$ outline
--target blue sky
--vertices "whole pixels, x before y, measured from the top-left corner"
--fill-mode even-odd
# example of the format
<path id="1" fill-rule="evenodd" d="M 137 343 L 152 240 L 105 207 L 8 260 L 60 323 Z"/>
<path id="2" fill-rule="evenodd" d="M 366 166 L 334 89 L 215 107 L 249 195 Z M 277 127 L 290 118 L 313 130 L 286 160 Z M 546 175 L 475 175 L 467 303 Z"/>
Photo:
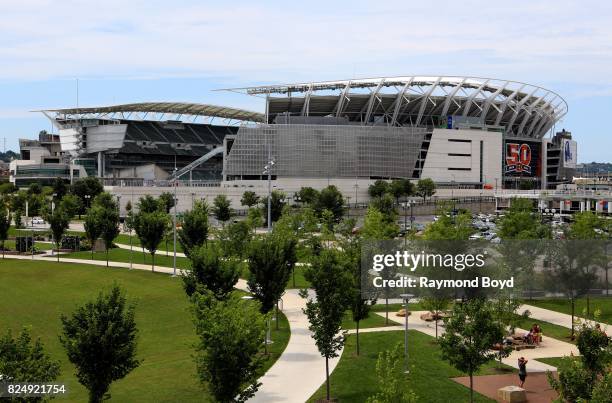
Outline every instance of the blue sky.
<path id="1" fill-rule="evenodd" d="M 601 1 L 513 1 L 498 5 L 488 1 L 381 1 L 239 2 L 107 0 L 102 2 L 70 0 L 30 0 L 12 1 L 0 0 L 0 137 L 7 138 L 7 148 L 16 149 L 18 137 L 34 138 L 40 129 L 51 129 L 48 120 L 30 110 L 76 105 L 76 77 L 79 81 L 79 105 L 92 106 L 140 101 L 189 101 L 236 106 L 262 111 L 261 99 L 211 90 L 218 88 L 275 83 L 399 75 L 466 75 L 515 80 L 541 86 L 559 93 L 569 103 L 569 113 L 558 127 L 572 131 L 579 144 L 579 161 L 612 161 L 612 126 L 606 121 L 612 113 L 612 3 Z"/>

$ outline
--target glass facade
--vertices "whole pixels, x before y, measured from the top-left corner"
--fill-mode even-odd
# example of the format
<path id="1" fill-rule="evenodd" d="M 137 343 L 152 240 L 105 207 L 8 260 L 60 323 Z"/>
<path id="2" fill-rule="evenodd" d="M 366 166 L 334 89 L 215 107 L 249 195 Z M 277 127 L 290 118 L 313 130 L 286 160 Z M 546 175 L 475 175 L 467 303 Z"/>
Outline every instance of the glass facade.
<path id="1" fill-rule="evenodd" d="M 351 177 L 386 178 L 412 177 L 426 132 L 426 128 L 407 127 L 340 125 L 287 125 L 278 124 L 253 127 L 240 127 L 230 152 L 225 161 L 225 174 L 227 179 L 255 179 L 261 176 L 269 156 L 276 161 L 272 173 L 276 177 L 333 178 Z"/>

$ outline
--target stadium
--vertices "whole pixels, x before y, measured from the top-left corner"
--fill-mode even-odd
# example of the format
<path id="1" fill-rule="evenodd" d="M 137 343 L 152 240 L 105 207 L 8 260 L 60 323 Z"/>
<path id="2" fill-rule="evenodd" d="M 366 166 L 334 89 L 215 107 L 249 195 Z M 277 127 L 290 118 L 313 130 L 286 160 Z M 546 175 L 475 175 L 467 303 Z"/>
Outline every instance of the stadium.
<path id="1" fill-rule="evenodd" d="M 20 143 L 23 160 L 12 162 L 10 179 L 19 186 L 60 176 L 68 180 L 87 175 L 103 177 L 106 184 L 127 183 L 139 185 L 167 181 L 223 187 L 265 189 L 269 173 L 275 187 L 289 191 L 305 186 L 321 187 L 334 184 L 347 195 L 363 191 L 376 179 L 410 178 L 432 178 L 440 188 L 485 189 L 499 188 L 546 189 L 571 181 L 576 162 L 576 144 L 567 130 L 558 131 L 556 126 L 568 111 L 567 103 L 553 91 L 520 82 L 472 77 L 407 76 L 260 86 L 225 90 L 265 99 L 261 112 L 205 104 L 157 102 L 47 110 L 43 111 L 57 129 L 58 135 L 45 134 L 39 141 L 24 140 Z"/>

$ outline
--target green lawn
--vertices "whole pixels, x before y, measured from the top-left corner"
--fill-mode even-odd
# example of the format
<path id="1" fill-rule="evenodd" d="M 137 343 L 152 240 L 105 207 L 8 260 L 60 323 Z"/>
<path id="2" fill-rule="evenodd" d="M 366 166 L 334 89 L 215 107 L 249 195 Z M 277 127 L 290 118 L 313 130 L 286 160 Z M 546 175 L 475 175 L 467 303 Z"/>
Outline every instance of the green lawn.
<path id="1" fill-rule="evenodd" d="M 522 329 L 529 330 L 535 322 L 541 326 L 543 335 L 544 338 L 549 337 L 573 344 L 577 342 L 569 338 L 571 334 L 571 329 L 556 325 L 551 323 L 538 320 L 531 318 L 521 318 L 518 322 L 518 327 Z"/>
<path id="2" fill-rule="evenodd" d="M 382 317 L 374 312 L 370 312 L 369 317 L 365 319 L 360 321 L 360 329 L 381 327 L 388 326 L 385 323 L 385 318 Z M 342 324 L 342 329 L 356 329 L 356 324 L 353 320 L 351 311 L 347 311 L 343 319 Z M 398 325 L 397 324 L 389 320 L 389 326 Z"/>
<path id="3" fill-rule="evenodd" d="M 355 354 L 355 335 L 349 335 L 344 352 L 338 365 L 331 376 L 331 394 L 341 402 L 363 402 L 370 396 L 378 391 L 378 382 L 375 372 L 376 363 L 379 352 L 392 348 L 396 343 L 403 343 L 404 335 L 403 331 L 392 331 L 388 332 L 366 333 L 360 335 L 361 354 L 358 358 Z M 448 378 L 466 375 L 458 371 L 442 360 L 439 347 L 433 343 L 434 338 L 417 331 L 409 331 L 409 341 L 410 373 L 407 377 L 406 385 L 417 394 L 419 402 L 461 402 L 469 400 L 469 389 Z M 319 389 L 308 401 L 312 402 L 325 397 L 325 383 Z M 481 374 L 496 372 L 497 363 L 490 363 L 482 370 Z M 494 402 L 476 392 L 474 401 L 481 402 Z M 510 367 L 504 366 L 504 371 L 511 371 Z"/>
<path id="4" fill-rule="evenodd" d="M 130 245 L 130 236 L 127 234 L 119 234 L 114 240 L 114 242 L 126 245 Z M 165 241 L 161 242 L 158 247 L 161 252 L 161 250 L 165 251 L 167 250 L 171 252 L 174 250 L 173 247 L 172 236 L 167 245 Z M 131 238 L 132 238 L 132 245 L 136 247 L 140 245 L 140 241 L 137 235 L 133 234 Z M 183 253 L 182 246 L 178 240 L 178 234 L 177 236 L 177 241 L 176 248 L 177 252 Z"/>
<path id="5" fill-rule="evenodd" d="M 58 381 L 66 383 L 70 391 L 64 401 L 82 402 L 87 400 L 86 391 L 76 380 L 73 367 L 68 361 L 58 339 L 60 328 L 60 315 L 73 313 L 75 307 L 95 297 L 100 290 L 107 289 L 115 282 L 125 289 L 129 298 L 137 302 L 136 321 L 139 331 L 137 355 L 143 360 L 142 364 L 125 378 L 113 384 L 111 388 L 111 400 L 117 402 L 176 402 L 195 402 L 210 401 L 195 378 L 195 366 L 192 356 L 196 337 L 188 310 L 188 301 L 183 292 L 179 279 L 139 270 L 111 269 L 89 265 L 31 261 L 8 260 L 0 261 L 0 332 L 4 333 L 8 327 L 16 331 L 27 325 L 35 337 L 41 337 L 47 350 L 54 359 L 61 360 L 62 373 Z M 273 343 L 268 368 L 284 349 L 289 338 L 288 324 L 283 315 L 280 322 L 281 330 L 272 332 Z"/>
<path id="6" fill-rule="evenodd" d="M 142 249 L 135 247 L 132 253 L 128 249 L 114 248 L 109 250 L 109 261 L 124 262 L 130 262 L 130 252 L 132 254 L 131 258 L 133 263 L 151 265 L 151 256 L 147 251 L 143 254 Z M 173 257 L 172 253 L 166 254 L 166 251 L 157 251 L 155 258 L 155 266 L 169 267 L 173 267 Z M 84 259 L 91 260 L 91 251 L 80 251 L 61 255 L 61 257 Z M 190 269 L 190 263 L 189 259 L 177 256 L 177 267 L 181 269 Z M 94 252 L 94 260 L 106 261 L 106 253 L 102 251 L 100 252 Z"/>
<path id="7" fill-rule="evenodd" d="M 598 308 L 600 311 L 600 316 L 597 320 L 608 324 L 612 324 L 612 297 L 590 297 L 590 310 L 591 316 Z M 524 303 L 535 306 L 567 314 L 571 314 L 571 305 L 569 299 L 544 299 L 540 300 L 525 300 Z M 575 315 L 583 317 L 586 310 L 587 301 L 586 298 L 581 298 L 576 300 L 575 307 Z"/>
<path id="8" fill-rule="evenodd" d="M 559 367 L 563 358 L 566 358 L 564 357 L 552 357 L 548 358 L 538 358 L 534 360 L 550 365 L 551 365 L 555 367 Z M 575 360 L 579 357 L 574 357 Z"/>

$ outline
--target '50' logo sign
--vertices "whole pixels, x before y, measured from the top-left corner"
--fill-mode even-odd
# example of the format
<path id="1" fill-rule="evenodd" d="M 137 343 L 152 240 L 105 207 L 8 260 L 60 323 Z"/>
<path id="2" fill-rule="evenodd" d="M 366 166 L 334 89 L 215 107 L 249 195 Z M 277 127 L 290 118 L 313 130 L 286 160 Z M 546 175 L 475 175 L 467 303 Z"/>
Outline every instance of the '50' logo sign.
<path id="1" fill-rule="evenodd" d="M 523 144 L 513 143 L 506 143 L 506 173 L 514 172 L 519 173 L 526 173 L 531 174 L 531 149 L 529 145 L 524 143 Z"/>

